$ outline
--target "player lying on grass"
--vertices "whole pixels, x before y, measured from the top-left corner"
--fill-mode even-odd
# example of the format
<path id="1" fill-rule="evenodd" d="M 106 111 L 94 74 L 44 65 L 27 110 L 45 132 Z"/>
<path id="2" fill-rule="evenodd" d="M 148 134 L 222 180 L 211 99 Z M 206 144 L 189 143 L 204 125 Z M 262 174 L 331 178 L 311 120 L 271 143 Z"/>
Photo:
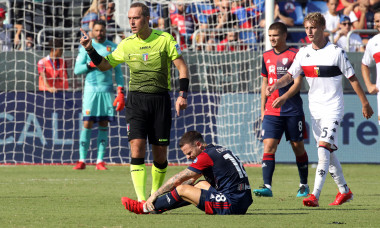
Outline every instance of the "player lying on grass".
<path id="1" fill-rule="evenodd" d="M 182 136 L 179 143 L 181 149 L 188 159 L 193 160 L 193 163 L 186 169 L 173 176 L 148 198 L 147 202 L 139 202 L 123 196 L 121 200 L 126 209 L 137 214 L 160 213 L 184 206 L 192 204 L 208 214 L 218 214 L 222 215 L 229 214 L 245 214 L 248 208 L 252 203 L 252 197 L 247 174 L 240 160 L 229 150 L 220 146 L 216 146 L 211 144 L 207 145 L 203 139 L 202 135 L 196 131 L 189 131 Z M 206 181 L 194 182 L 203 175 Z"/>

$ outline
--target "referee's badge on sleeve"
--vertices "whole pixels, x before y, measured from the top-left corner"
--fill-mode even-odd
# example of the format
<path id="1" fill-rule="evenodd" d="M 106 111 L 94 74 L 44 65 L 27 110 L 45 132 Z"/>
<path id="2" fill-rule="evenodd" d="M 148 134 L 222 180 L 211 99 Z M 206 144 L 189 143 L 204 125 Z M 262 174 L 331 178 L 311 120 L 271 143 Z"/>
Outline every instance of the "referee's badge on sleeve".
<path id="1" fill-rule="evenodd" d="M 176 49 L 178 54 L 181 55 L 182 53 L 181 49 L 179 45 L 180 44 L 175 44 Z"/>

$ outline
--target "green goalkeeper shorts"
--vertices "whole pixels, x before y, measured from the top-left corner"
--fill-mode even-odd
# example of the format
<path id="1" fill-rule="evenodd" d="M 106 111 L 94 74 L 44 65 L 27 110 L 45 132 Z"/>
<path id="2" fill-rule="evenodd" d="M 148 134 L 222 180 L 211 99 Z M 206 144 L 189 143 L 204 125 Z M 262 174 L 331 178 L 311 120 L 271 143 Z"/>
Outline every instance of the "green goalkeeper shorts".
<path id="1" fill-rule="evenodd" d="M 106 120 L 110 122 L 114 120 L 115 113 L 115 109 L 113 106 L 113 93 L 111 92 L 84 92 L 83 97 L 82 109 L 83 121 L 92 121 L 97 122 Z"/>

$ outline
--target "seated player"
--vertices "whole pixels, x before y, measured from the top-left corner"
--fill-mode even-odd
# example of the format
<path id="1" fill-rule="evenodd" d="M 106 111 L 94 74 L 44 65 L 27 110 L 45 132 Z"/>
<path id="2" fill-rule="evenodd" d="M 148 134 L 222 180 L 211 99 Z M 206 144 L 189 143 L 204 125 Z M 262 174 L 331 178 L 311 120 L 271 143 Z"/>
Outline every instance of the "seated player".
<path id="1" fill-rule="evenodd" d="M 220 146 L 215 146 L 211 144 L 207 145 L 203 139 L 202 135 L 196 131 L 189 131 L 182 136 L 179 143 L 181 149 L 188 159 L 194 160 L 192 164 L 186 169 L 173 176 L 155 192 L 151 195 L 145 203 L 136 201 L 126 197 L 122 197 L 122 202 L 126 209 L 137 214 L 160 213 L 187 205 L 192 204 L 207 214 L 218 214 L 222 215 L 231 214 L 245 214 L 248 208 L 252 203 L 252 197 L 247 174 L 240 160 L 229 150 Z M 206 181 L 201 181 L 195 184 L 195 181 L 203 175 Z"/>

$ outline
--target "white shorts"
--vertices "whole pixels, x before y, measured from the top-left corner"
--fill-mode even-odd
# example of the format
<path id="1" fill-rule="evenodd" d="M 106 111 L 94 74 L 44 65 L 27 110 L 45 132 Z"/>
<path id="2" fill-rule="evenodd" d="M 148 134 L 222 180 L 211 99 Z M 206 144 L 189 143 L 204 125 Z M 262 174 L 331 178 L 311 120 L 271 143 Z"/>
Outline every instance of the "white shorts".
<path id="1" fill-rule="evenodd" d="M 319 142 L 322 141 L 330 144 L 332 150 L 337 150 L 338 142 L 338 132 L 340 123 L 340 119 L 312 119 L 312 129 L 314 137 L 317 143 L 317 147 L 319 146 Z"/>

